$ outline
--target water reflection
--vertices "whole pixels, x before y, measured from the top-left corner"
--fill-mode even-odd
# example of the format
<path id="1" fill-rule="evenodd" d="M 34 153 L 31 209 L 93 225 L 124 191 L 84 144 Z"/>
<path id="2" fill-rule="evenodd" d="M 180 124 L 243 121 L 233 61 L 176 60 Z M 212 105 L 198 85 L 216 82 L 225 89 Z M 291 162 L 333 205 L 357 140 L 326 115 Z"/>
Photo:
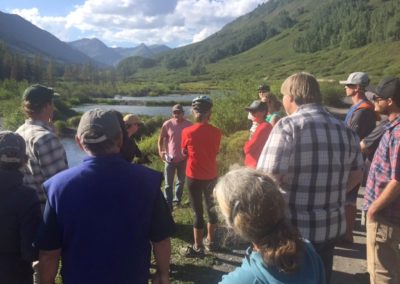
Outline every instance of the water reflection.
<path id="1" fill-rule="evenodd" d="M 79 147 L 73 138 L 61 138 L 61 141 L 65 149 L 67 156 L 69 167 L 75 166 L 76 165 L 80 163 L 86 155 Z"/>
<path id="2" fill-rule="evenodd" d="M 133 113 L 139 115 L 158 116 L 156 115 L 165 116 L 171 116 L 171 106 L 147 106 L 125 105 L 120 105 L 88 104 L 77 106 L 73 108 L 76 111 L 81 112 L 85 112 L 91 109 L 95 108 L 99 108 L 105 110 L 109 110 L 113 109 L 118 111 L 122 113 Z M 190 106 L 185 106 L 184 109 L 186 114 L 190 114 Z"/>

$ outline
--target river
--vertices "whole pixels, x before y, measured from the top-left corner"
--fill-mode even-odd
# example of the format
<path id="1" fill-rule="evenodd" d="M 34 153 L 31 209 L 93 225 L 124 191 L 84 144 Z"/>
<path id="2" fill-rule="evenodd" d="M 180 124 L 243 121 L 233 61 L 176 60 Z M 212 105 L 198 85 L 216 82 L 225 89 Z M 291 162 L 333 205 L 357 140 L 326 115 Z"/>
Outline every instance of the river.
<path id="1" fill-rule="evenodd" d="M 169 116 L 171 113 L 171 107 L 174 102 L 189 102 L 193 100 L 193 99 L 200 94 L 196 94 L 180 95 L 175 94 L 171 95 L 167 95 L 154 97 L 134 97 L 116 96 L 112 101 L 132 101 L 151 102 L 149 101 L 171 102 L 171 106 L 154 106 L 132 105 L 128 105 L 120 104 L 122 105 L 106 104 L 86 104 L 74 107 L 73 108 L 75 111 L 82 112 L 95 108 L 100 108 L 106 110 L 114 109 L 124 114 L 127 113 L 133 113 L 139 115 L 145 115 L 154 116 L 158 115 L 165 116 Z M 190 110 L 190 106 L 184 106 L 185 113 L 189 114 Z"/>
<path id="2" fill-rule="evenodd" d="M 84 104 L 73 108 L 75 111 L 84 112 L 91 109 L 96 108 L 107 110 L 114 109 L 124 114 L 127 113 L 133 113 L 139 115 L 146 115 L 153 116 L 157 115 L 166 116 L 171 116 L 171 106 L 141 106 L 135 105 L 93 104 Z M 118 96 L 113 99 L 117 101 L 119 100 L 123 101 L 132 100 L 145 102 L 150 101 L 177 102 L 175 101 L 184 102 L 190 102 L 199 94 L 190 94 L 188 95 L 169 95 L 153 97 L 130 97 Z M 69 165 L 71 167 L 79 164 L 86 155 L 77 145 L 74 139 L 70 138 L 62 138 L 61 141 L 65 148 Z M 186 116 L 190 114 L 190 106 L 185 106 L 184 108 Z"/>

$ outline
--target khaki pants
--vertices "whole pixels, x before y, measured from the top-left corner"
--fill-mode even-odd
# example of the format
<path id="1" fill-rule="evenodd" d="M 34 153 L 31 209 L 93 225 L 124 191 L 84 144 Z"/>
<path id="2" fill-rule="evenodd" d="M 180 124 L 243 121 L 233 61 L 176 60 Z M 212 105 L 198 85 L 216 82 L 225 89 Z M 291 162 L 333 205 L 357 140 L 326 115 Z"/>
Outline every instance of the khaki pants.
<path id="1" fill-rule="evenodd" d="M 370 283 L 373 284 L 383 283 L 398 284 L 400 283 L 400 222 L 391 222 L 382 217 L 377 217 L 376 220 L 372 221 L 367 217 L 367 239 L 366 243 L 367 249 L 367 259 L 368 271 L 370 275 Z"/>

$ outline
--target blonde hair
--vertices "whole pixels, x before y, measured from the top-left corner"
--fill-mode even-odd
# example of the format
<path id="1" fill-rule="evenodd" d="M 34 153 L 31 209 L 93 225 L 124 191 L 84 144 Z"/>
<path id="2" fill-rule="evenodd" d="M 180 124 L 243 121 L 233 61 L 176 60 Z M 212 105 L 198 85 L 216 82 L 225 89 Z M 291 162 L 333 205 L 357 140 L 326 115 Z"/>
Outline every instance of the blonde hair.
<path id="1" fill-rule="evenodd" d="M 281 87 L 281 93 L 284 95 L 289 95 L 293 97 L 296 104 L 299 105 L 311 103 L 322 103 L 322 96 L 320 90 L 319 84 L 314 76 L 308 73 L 301 72 L 292 75 L 286 79 L 283 83 Z"/>
<path id="2" fill-rule="evenodd" d="M 297 230 L 289 224 L 286 215 L 287 208 L 283 195 L 273 179 L 269 176 L 259 171 L 247 168 L 239 168 L 231 171 L 221 178 L 215 188 L 214 194 L 220 206 L 221 212 L 229 226 L 240 236 L 244 239 L 257 245 L 260 249 L 264 262 L 268 265 L 277 267 L 277 269 L 286 273 L 292 273 L 298 270 L 300 255 L 303 250 L 303 243 Z"/>

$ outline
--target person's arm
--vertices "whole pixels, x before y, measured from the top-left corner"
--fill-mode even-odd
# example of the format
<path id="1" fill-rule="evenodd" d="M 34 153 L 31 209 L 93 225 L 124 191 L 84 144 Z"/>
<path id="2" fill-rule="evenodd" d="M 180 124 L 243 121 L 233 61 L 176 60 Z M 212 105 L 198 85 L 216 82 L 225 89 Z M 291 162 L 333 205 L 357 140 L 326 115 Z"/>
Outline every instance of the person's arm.
<path id="1" fill-rule="evenodd" d="M 152 242 L 153 246 L 153 250 L 154 256 L 156 263 L 156 270 L 157 268 L 156 274 L 153 279 L 153 283 L 166 284 L 170 283 L 169 278 L 170 259 L 171 253 L 171 245 L 170 238 L 167 238 L 163 240 L 158 242 Z"/>
<path id="2" fill-rule="evenodd" d="M 400 196 L 400 182 L 396 180 L 392 179 L 386 186 L 382 193 L 370 206 L 367 212 L 367 216 L 370 220 L 374 220 L 377 213 L 386 207 Z"/>
<path id="3" fill-rule="evenodd" d="M 55 279 L 58 271 L 59 260 L 61 255 L 61 249 L 58 249 L 49 251 L 40 250 L 39 255 L 39 271 L 40 283 L 43 284 L 53 284 L 55 283 Z"/>
<path id="4" fill-rule="evenodd" d="M 166 127 L 162 126 L 158 140 L 158 150 L 160 158 L 164 161 L 165 159 L 165 153 L 166 155 L 165 146 L 165 138 L 166 140 L 165 132 L 164 128 Z"/>

